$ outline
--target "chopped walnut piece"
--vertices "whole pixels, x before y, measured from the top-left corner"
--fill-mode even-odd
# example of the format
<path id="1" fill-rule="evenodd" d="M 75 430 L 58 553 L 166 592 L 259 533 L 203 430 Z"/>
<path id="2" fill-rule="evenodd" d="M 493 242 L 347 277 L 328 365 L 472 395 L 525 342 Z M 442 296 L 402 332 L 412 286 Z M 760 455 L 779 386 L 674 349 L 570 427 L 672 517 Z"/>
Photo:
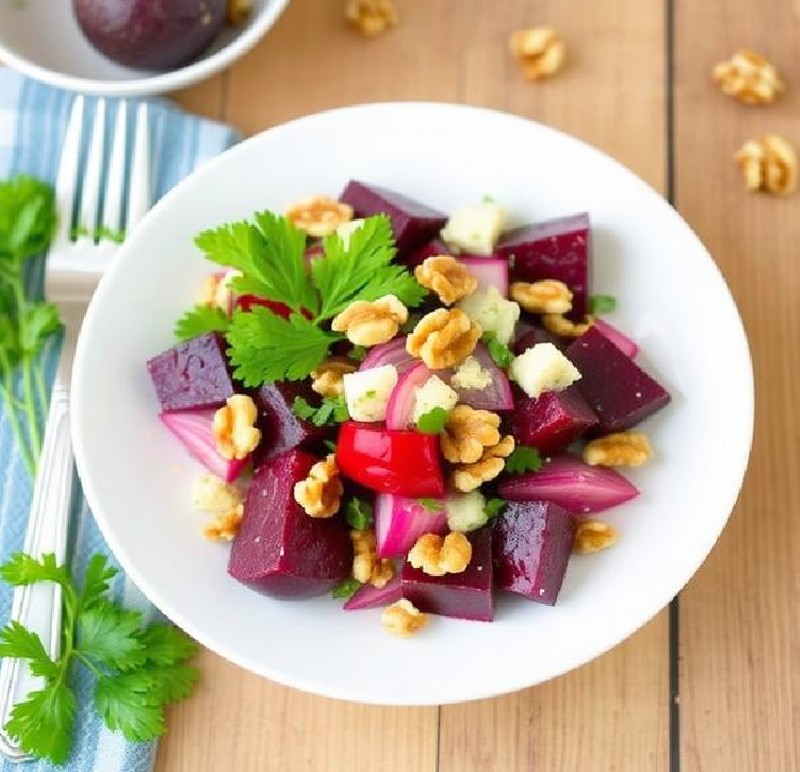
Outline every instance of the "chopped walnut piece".
<path id="1" fill-rule="evenodd" d="M 243 494 L 239 489 L 225 482 L 217 476 L 210 473 L 203 473 L 194 483 L 194 507 L 205 512 L 218 513 L 228 512 L 243 502 Z"/>
<path id="2" fill-rule="evenodd" d="M 252 12 L 253 8 L 253 0 L 227 0 L 226 17 L 227 23 L 234 25 L 242 23 L 248 19 Z"/>
<path id="3" fill-rule="evenodd" d="M 525 282 L 515 282 L 511 284 L 510 291 L 511 298 L 518 303 L 522 308 L 531 313 L 540 314 L 565 314 L 571 310 L 573 293 L 562 281 L 546 279 L 531 283 Z"/>
<path id="4" fill-rule="evenodd" d="M 339 511 L 342 496 L 344 489 L 340 477 L 334 454 L 329 454 L 325 459 L 318 462 L 312 466 L 306 479 L 294 484 L 294 499 L 304 510 L 310 516 L 316 518 L 330 518 Z"/>
<path id="5" fill-rule="evenodd" d="M 382 625 L 388 632 L 401 637 L 409 637 L 424 627 L 428 621 L 428 617 L 417 609 L 408 599 L 402 599 L 385 608 L 381 617 Z"/>
<path id="6" fill-rule="evenodd" d="M 415 568 L 420 569 L 430 576 L 442 576 L 448 573 L 461 573 L 467 568 L 472 557 L 472 545 L 466 536 L 459 532 L 452 532 L 443 538 L 439 534 L 430 533 L 420 536 L 408 554 L 408 562 Z"/>
<path id="7" fill-rule="evenodd" d="M 717 83 L 724 94 L 731 96 L 746 104 L 755 105 L 773 103 L 779 94 L 785 90 L 785 86 L 776 68 L 767 59 L 751 50 L 741 49 L 734 53 L 730 59 L 719 63 L 714 66 L 712 73 L 713 80 Z"/>
<path id="8" fill-rule="evenodd" d="M 420 358 L 430 369 L 441 369 L 456 365 L 473 352 L 482 332 L 480 326 L 472 322 L 466 314 L 459 309 L 445 309 L 441 308 L 427 314 L 419 321 L 406 340 L 406 350 L 413 356 Z"/>
<path id="9" fill-rule="evenodd" d="M 204 527 L 203 532 L 203 536 L 212 541 L 232 541 L 236 536 L 243 517 L 243 504 L 240 504 L 226 512 L 218 514 L 216 518 Z"/>
<path id="10" fill-rule="evenodd" d="M 510 435 L 506 435 L 497 445 L 487 448 L 480 459 L 476 463 L 461 465 L 454 470 L 451 480 L 453 487 L 462 492 L 466 493 L 478 489 L 482 483 L 487 482 L 497 477 L 503 470 L 506 458 L 513 452 L 515 445 L 514 438 Z"/>
<path id="11" fill-rule="evenodd" d="M 584 323 L 577 323 L 570 320 L 561 314 L 552 314 L 546 313 L 541 316 L 542 323 L 545 329 L 554 334 L 563 337 L 579 337 L 587 332 L 592 325 L 594 321 L 593 317 L 586 315 Z"/>
<path id="12" fill-rule="evenodd" d="M 226 405 L 217 410 L 213 419 L 213 431 L 217 450 L 222 457 L 228 460 L 235 459 L 240 460 L 246 458 L 257 446 L 261 438 L 261 432 L 255 425 L 258 415 L 258 410 L 251 396 L 236 394 L 227 399 Z"/>
<path id="13" fill-rule="evenodd" d="M 552 75 L 562 68 L 566 55 L 566 47 L 564 42 L 551 27 L 534 27 L 515 31 L 509 38 L 509 49 L 511 53 L 519 62 L 525 76 L 530 80 L 538 80 Z"/>
<path id="14" fill-rule="evenodd" d="M 474 409 L 468 405 L 460 404 L 451 411 L 447 418 L 444 429 L 440 436 L 440 443 L 443 455 L 450 463 L 475 463 L 483 456 L 485 448 L 497 445 L 500 441 L 500 416 L 489 411 Z"/>
<path id="15" fill-rule="evenodd" d="M 219 309 L 228 315 L 231 308 L 233 296 L 230 283 L 233 278 L 242 274 L 238 271 L 231 270 L 224 273 L 212 273 L 205 276 L 197 299 L 197 304 Z"/>
<path id="16" fill-rule="evenodd" d="M 408 311 L 402 302 L 395 296 L 390 294 L 371 302 L 363 301 L 355 301 L 333 319 L 331 325 L 333 331 L 345 333 L 348 339 L 355 345 L 368 347 L 387 342 L 397 334 L 399 327 L 408 320 Z"/>
<path id="17" fill-rule="evenodd" d="M 286 217 L 299 229 L 314 237 L 324 237 L 334 233 L 339 226 L 353 219 L 353 210 L 351 206 L 337 201 L 325 195 L 319 195 L 298 200 L 286 210 Z"/>
<path id="18" fill-rule="evenodd" d="M 644 464 L 652 455 L 652 449 L 645 434 L 632 432 L 620 432 L 607 435 L 590 441 L 583 450 L 583 460 L 589 465 L 616 466 L 628 466 L 635 467 Z"/>
<path id="19" fill-rule="evenodd" d="M 787 195 L 795 191 L 797 184 L 797 157 L 794 147 L 784 138 L 777 135 L 766 135 L 760 138 L 747 140 L 737 152 L 734 158 L 740 165 L 747 190 L 751 192 L 762 191 L 782 195 Z"/>
<path id="20" fill-rule="evenodd" d="M 357 365 L 350 360 L 338 358 L 329 358 L 311 372 L 312 384 L 312 390 L 325 397 L 338 397 L 344 393 L 344 384 L 343 375 L 357 371 Z"/>
<path id="21" fill-rule="evenodd" d="M 609 524 L 602 521 L 591 519 L 580 520 L 577 526 L 572 549 L 577 553 L 588 554 L 606 549 L 614 545 L 618 540 L 617 531 Z"/>
<path id="22" fill-rule="evenodd" d="M 354 557 L 352 571 L 352 577 L 363 584 L 368 583 L 377 588 L 383 588 L 394 576 L 394 562 L 389 559 L 378 559 L 377 554 L 377 548 L 375 532 L 371 530 L 361 530 L 353 529 L 350 534 L 354 550 Z"/>
<path id="23" fill-rule="evenodd" d="M 345 17 L 349 25 L 366 37 L 375 37 L 385 32 L 391 27 L 398 23 L 398 15 L 393 0 L 348 0 L 345 7 Z"/>
<path id="24" fill-rule="evenodd" d="M 423 263 L 416 267 L 414 273 L 416 279 L 422 286 L 434 292 L 445 305 L 450 305 L 475 292 L 478 287 L 478 280 L 463 264 L 450 255 L 434 255 L 425 259 Z"/>

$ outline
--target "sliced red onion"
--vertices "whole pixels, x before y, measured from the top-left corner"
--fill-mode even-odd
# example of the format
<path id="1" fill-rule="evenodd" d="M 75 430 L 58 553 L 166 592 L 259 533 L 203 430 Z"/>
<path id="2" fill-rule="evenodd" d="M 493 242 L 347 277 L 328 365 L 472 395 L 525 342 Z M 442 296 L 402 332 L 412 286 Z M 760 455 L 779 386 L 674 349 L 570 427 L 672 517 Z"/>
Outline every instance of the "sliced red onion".
<path id="1" fill-rule="evenodd" d="M 386 343 L 378 345 L 370 349 L 367 355 L 361 364 L 359 370 L 365 370 L 391 364 L 396 368 L 399 374 L 403 373 L 414 364 L 419 361 L 406 351 L 406 337 L 397 337 Z"/>
<path id="2" fill-rule="evenodd" d="M 455 258 L 478 279 L 478 290 L 483 291 L 492 286 L 496 287 L 503 297 L 507 297 L 509 288 L 508 275 L 508 262 L 505 258 L 483 257 L 475 257 L 465 255 Z"/>
<path id="3" fill-rule="evenodd" d="M 412 420 L 418 389 L 423 386 L 433 374 L 424 363 L 418 362 L 403 373 L 398 380 L 392 392 L 387 406 L 386 417 L 386 429 L 407 429 L 412 427 Z"/>
<path id="4" fill-rule="evenodd" d="M 162 412 L 159 417 L 166 427 L 183 443 L 186 448 L 214 474 L 227 482 L 233 482 L 247 465 L 250 457 L 240 460 L 225 460 L 217 451 L 213 430 L 214 408 L 209 409 L 166 412 Z"/>
<path id="5" fill-rule="evenodd" d="M 369 584 L 362 585 L 343 606 L 344 610 L 350 611 L 368 609 L 389 605 L 402 598 L 402 587 L 399 573 L 397 574 L 383 588 L 377 588 Z"/>
<path id="6" fill-rule="evenodd" d="M 482 343 L 478 343 L 472 355 L 477 359 L 483 369 L 487 370 L 491 376 L 491 381 L 489 385 L 480 389 L 461 388 L 454 385 L 451 381 L 453 370 L 447 371 L 447 379 L 459 396 L 459 401 L 474 408 L 495 411 L 511 410 L 514 406 L 512 390 L 507 375 L 494 361 L 486 348 Z"/>
<path id="7" fill-rule="evenodd" d="M 389 494 L 378 493 L 375 499 L 375 525 L 377 545 L 377 554 L 379 558 L 405 557 L 419 537 L 427 533 L 435 533 L 440 534 L 446 531 L 446 513 L 444 501 L 437 501 L 437 508 L 432 511 L 423 506 L 418 500 Z"/>
<path id="8" fill-rule="evenodd" d="M 499 486 L 500 497 L 513 501 L 543 500 L 552 502 L 578 515 L 601 511 L 624 503 L 639 495 L 638 489 L 624 477 L 612 469 L 587 465 L 575 456 L 566 454 L 553 457 L 540 471 L 510 476 Z"/>
<path id="9" fill-rule="evenodd" d="M 618 329 L 609 323 L 597 317 L 594 321 L 595 328 L 599 331 L 609 340 L 613 343 L 627 356 L 632 359 L 636 357 L 639 348 L 637 344 Z"/>

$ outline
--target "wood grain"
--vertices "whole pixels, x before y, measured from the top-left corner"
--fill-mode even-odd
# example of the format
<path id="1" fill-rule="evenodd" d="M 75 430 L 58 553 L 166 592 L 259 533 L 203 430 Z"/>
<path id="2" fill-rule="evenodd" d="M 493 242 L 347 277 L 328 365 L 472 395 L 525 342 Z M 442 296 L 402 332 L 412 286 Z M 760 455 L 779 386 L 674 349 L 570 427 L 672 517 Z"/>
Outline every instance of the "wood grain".
<path id="1" fill-rule="evenodd" d="M 800 233 L 797 196 L 781 199 L 745 193 L 731 154 L 745 138 L 769 132 L 779 132 L 800 146 L 800 94 L 798 87 L 800 5 L 779 0 L 745 3 L 728 0 L 706 0 L 702 3 L 681 2 L 676 5 L 676 175 L 678 207 L 702 237 L 728 280 L 741 310 L 750 340 L 756 379 L 756 432 L 749 473 L 736 512 L 712 555 L 681 597 L 682 656 L 681 693 L 683 772 L 718 770 L 787 772 L 800 769 L 800 619 L 797 602 L 800 586 L 800 523 L 797 518 L 800 481 L 797 468 L 800 439 L 800 371 L 797 356 L 800 346 L 800 278 L 797 249 Z M 745 45 L 770 58 L 786 76 L 790 87 L 785 99 L 768 108 L 747 108 L 718 94 L 708 80 L 711 66 Z"/>

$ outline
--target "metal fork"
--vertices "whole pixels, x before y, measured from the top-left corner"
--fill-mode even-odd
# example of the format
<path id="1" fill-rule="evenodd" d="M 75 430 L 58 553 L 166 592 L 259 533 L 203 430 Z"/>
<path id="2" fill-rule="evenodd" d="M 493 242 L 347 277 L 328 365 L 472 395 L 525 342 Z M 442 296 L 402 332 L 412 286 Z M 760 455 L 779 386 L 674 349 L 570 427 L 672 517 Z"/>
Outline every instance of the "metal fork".
<path id="1" fill-rule="evenodd" d="M 132 153 L 128 153 L 128 104 L 122 101 L 118 106 L 110 152 L 106 160 L 105 141 L 108 108 L 104 99 L 97 102 L 88 145 L 84 140 L 87 106 L 83 96 L 74 99 L 65 139 L 55 188 L 59 222 L 46 265 L 45 296 L 58 306 L 65 329 L 62 351 L 53 388 L 23 551 L 37 557 L 54 552 L 59 565 L 65 561 L 74 470 L 69 424 L 69 385 L 76 339 L 88 303 L 100 277 L 120 246 L 110 235 L 129 233 L 150 207 L 148 106 L 142 102 L 137 109 Z M 13 596 L 11 618 L 39 634 L 52 659 L 57 659 L 61 648 L 61 589 L 51 582 L 16 588 Z M 42 685 L 22 660 L 4 658 L 0 664 L 0 751 L 11 759 L 21 761 L 30 758 L 4 730 L 14 705 Z"/>

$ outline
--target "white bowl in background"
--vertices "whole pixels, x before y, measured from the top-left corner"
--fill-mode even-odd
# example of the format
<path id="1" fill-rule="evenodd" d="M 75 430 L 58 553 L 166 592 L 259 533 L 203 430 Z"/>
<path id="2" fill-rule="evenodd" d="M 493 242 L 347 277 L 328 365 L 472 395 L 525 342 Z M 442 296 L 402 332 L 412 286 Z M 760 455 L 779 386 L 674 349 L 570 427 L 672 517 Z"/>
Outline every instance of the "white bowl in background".
<path id="1" fill-rule="evenodd" d="M 345 108 L 296 120 L 253 137 L 213 160 L 162 199 L 127 240 L 94 296 L 80 337 L 74 371 L 72 424 L 77 464 L 88 500 L 108 543 L 127 573 L 157 606 L 204 645 L 255 673 L 311 692 L 364 702 L 403 705 L 439 704 L 491 696 L 539 683 L 592 659 L 626 638 L 665 606 L 694 574 L 716 541 L 736 501 L 748 459 L 753 425 L 753 381 L 747 342 L 736 306 L 709 253 L 676 211 L 638 177 L 604 154 L 566 135 L 524 119 L 477 108 L 434 104 L 385 104 Z M 291 201 L 316 192 L 337 196 L 351 177 L 382 185 L 446 211 L 489 194 L 509 208 L 514 224 L 588 210 L 594 233 L 594 291 L 618 297 L 618 310 L 609 318 L 641 344 L 644 365 L 672 392 L 673 402 L 644 425 L 656 451 L 652 462 L 626 473 L 642 491 L 640 498 L 600 516 L 618 526 L 622 537 L 612 550 L 572 559 L 557 605 L 552 608 L 516 598 L 502 598 L 493 624 L 436 617 L 424 631 L 410 640 L 393 638 L 381 628 L 379 610 L 346 612 L 328 596 L 294 603 L 267 598 L 234 581 L 226 572 L 229 548 L 203 540 L 199 533 L 204 518 L 192 510 L 191 487 L 201 468 L 157 420 L 159 408 L 145 366 L 146 360 L 173 344 L 172 325 L 192 303 L 202 277 L 213 269 L 193 245 L 193 236 L 204 228 L 243 218 L 264 207 L 282 212 Z"/>
<path id="2" fill-rule="evenodd" d="M 67 90 L 102 96 L 145 96 L 184 88 L 211 76 L 228 66 L 251 49 L 271 27 L 288 4 L 289 0 L 254 0 L 254 9 L 247 23 L 233 27 L 225 27 L 209 48 L 194 61 L 170 72 L 154 73 L 126 68 L 105 57 L 90 44 L 79 27 L 74 15 L 72 0 L 3 0 L 0 4 L 0 60 L 30 77 Z"/>

